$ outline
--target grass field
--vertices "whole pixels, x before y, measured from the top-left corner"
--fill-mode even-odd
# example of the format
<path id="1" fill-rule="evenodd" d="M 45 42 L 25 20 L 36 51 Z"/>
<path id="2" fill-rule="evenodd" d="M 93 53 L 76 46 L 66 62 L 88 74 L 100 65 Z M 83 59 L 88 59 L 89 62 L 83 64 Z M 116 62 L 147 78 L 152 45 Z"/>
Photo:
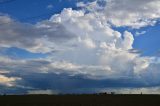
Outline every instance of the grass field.
<path id="1" fill-rule="evenodd" d="M 0 106 L 160 106 L 160 95 L 109 95 L 105 94 L 107 95 L 102 94 L 104 95 L 26 95 L 20 96 L 16 95 L 4 96 L 0 96 Z"/>

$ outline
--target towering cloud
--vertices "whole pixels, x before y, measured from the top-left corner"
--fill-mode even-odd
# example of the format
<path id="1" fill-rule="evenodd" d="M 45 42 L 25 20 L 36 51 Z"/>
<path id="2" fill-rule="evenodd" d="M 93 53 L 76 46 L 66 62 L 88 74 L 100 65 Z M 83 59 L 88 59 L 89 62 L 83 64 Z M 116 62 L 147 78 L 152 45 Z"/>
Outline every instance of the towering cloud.
<path id="1" fill-rule="evenodd" d="M 139 28 L 150 25 L 154 25 L 160 17 L 160 13 L 159 9 L 160 5 L 159 0 L 117 0 L 95 0 L 97 1 L 86 3 L 81 2 L 77 4 L 82 8 L 79 10 L 74 10 L 70 8 L 63 9 L 61 13 L 53 15 L 50 19 L 38 22 L 35 24 L 29 24 L 18 22 L 8 16 L 4 15 L 0 15 L 0 23 L 5 23 L 0 26 L 0 47 L 7 47 L 5 48 L 15 47 L 23 49 L 28 51 L 32 53 L 51 53 L 47 58 L 34 59 L 22 60 L 24 59 L 15 60 L 8 58 L 0 58 L 0 62 L 1 66 L 0 69 L 5 70 L 9 70 L 9 74 L 10 73 L 18 75 L 20 70 L 28 74 L 28 76 L 37 73 L 43 73 L 66 74 L 69 76 L 76 76 L 80 75 L 87 79 L 102 80 L 106 79 L 113 80 L 118 80 L 125 79 L 132 82 L 136 81 L 139 84 L 152 86 L 160 83 L 159 72 L 160 63 L 155 60 L 159 57 L 150 57 L 140 56 L 140 54 L 131 52 L 134 48 L 133 49 L 134 38 L 133 34 L 127 30 L 122 33 L 112 28 L 113 27 L 123 27 L 125 26 L 133 28 Z M 17 78 L 9 78 L 2 75 L 0 79 L 3 79 L 3 82 L 13 82 L 17 80 Z M 103 5 L 102 3 L 107 3 Z"/>

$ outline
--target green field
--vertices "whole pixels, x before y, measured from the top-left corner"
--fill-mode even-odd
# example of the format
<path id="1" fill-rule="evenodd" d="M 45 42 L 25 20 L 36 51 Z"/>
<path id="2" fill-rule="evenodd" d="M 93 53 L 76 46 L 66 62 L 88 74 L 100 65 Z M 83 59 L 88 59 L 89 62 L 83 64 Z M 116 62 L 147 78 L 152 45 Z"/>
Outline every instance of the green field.
<path id="1" fill-rule="evenodd" d="M 0 106 L 160 106 L 160 95 L 109 95 L 111 94 L 101 95 L 96 94 L 94 95 L 26 95 L 20 96 L 16 95 L 4 96 L 0 96 Z"/>

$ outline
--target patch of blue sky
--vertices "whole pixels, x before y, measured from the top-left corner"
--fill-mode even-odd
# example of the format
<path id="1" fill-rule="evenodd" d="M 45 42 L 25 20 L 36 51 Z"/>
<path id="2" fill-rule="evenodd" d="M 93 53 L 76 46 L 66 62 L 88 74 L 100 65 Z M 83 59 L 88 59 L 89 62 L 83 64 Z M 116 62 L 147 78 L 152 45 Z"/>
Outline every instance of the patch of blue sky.
<path id="1" fill-rule="evenodd" d="M 160 27 L 160 24 L 157 24 L 157 25 L 150 27 L 146 27 L 148 28 L 140 29 L 146 31 L 146 33 L 142 35 L 140 35 L 136 37 L 135 36 L 135 40 L 133 46 L 133 47 L 139 49 L 143 51 L 143 55 L 151 56 L 155 56 L 157 55 L 159 50 L 160 50 L 160 44 L 159 46 L 160 41 L 160 37 L 159 33 L 160 35 L 160 29 L 159 31 Z"/>
<path id="2" fill-rule="evenodd" d="M 55 14 L 59 13 L 65 8 L 76 8 L 76 6 L 77 0 L 64 0 L 62 3 L 62 0 L 15 0 L 15 1 L 8 3 L 6 3 L 0 4 L 0 12 L 3 13 L 8 14 L 13 18 L 19 20 L 17 21 L 26 22 L 31 22 L 31 23 L 46 19 L 50 18 L 53 14 Z M 48 9 L 47 6 L 49 5 L 53 5 L 53 7 L 52 9 Z"/>
<path id="3" fill-rule="evenodd" d="M 133 29 L 129 27 L 113 27 L 113 29 L 119 31 L 121 33 L 122 33 L 127 30 L 128 31 L 132 33 L 134 37 L 134 39 L 133 48 L 138 50 L 141 51 L 141 55 L 144 56 L 156 56 L 160 53 L 158 53 L 160 49 L 160 44 L 159 46 L 160 38 L 160 34 L 159 36 L 160 32 L 160 25 L 158 21 L 157 24 L 153 26 L 149 26 L 138 29 Z M 141 33 L 142 32 L 146 32 L 137 36 L 136 33 L 137 32 Z"/>
<path id="4" fill-rule="evenodd" d="M 32 53 L 23 49 L 18 48 L 14 47 L 10 47 L 12 48 L 1 48 L 0 50 L 0 54 L 6 56 L 11 57 L 9 58 L 23 59 L 31 59 L 44 58 L 48 56 L 48 54 L 38 53 Z"/>

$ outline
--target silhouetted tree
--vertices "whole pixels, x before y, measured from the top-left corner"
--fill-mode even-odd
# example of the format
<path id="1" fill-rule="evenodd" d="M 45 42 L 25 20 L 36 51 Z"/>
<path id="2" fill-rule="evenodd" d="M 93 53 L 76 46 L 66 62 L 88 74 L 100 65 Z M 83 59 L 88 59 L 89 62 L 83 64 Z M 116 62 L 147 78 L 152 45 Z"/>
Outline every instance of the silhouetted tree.
<path id="1" fill-rule="evenodd" d="M 111 92 L 112 95 L 116 94 L 114 93 L 116 92 Z"/>

